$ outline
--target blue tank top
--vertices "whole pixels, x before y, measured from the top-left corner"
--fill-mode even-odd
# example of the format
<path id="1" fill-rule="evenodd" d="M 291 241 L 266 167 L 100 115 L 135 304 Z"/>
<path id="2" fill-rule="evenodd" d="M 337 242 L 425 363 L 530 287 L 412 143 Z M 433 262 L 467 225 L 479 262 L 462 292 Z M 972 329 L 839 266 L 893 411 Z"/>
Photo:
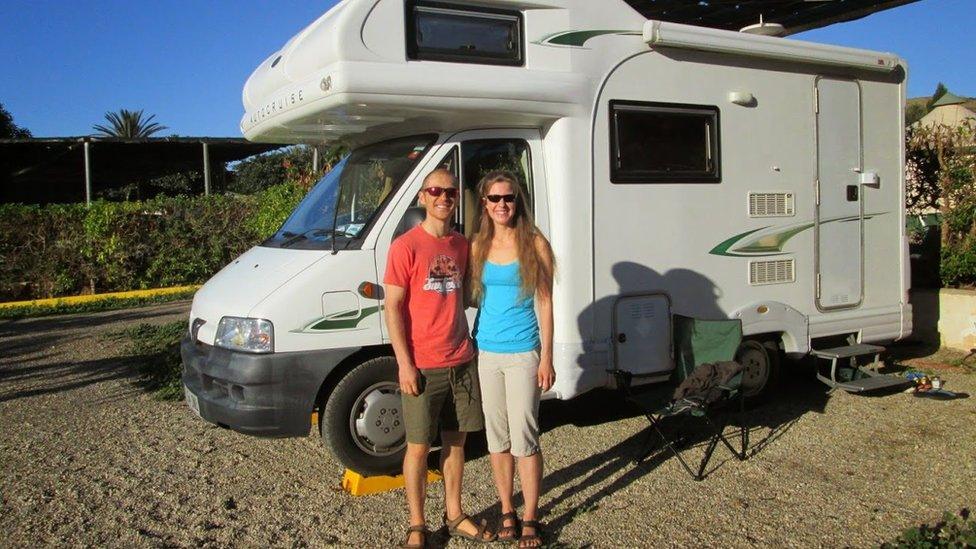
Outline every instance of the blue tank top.
<path id="1" fill-rule="evenodd" d="M 518 261 L 503 265 L 499 265 L 486 261 L 482 273 L 482 280 L 484 291 L 483 299 L 476 319 L 473 332 L 479 348 L 486 351 L 500 353 L 517 353 L 531 351 L 539 347 L 539 329 L 532 296 L 526 297 L 521 296 L 521 280 Z"/>

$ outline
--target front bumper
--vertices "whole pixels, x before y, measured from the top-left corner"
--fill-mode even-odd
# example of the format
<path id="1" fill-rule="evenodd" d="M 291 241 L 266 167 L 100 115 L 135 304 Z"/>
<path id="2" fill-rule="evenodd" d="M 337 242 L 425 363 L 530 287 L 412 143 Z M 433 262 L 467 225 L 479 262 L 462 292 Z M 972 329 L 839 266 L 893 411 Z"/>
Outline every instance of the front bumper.
<path id="1" fill-rule="evenodd" d="M 310 416 L 319 389 L 330 372 L 360 348 L 347 348 L 302 352 L 255 354 L 233 351 L 204 344 L 193 340 L 187 334 L 181 342 L 184 388 L 196 397 L 199 404 L 199 413 L 204 420 L 247 434 L 269 437 L 306 436 L 310 428 Z"/>

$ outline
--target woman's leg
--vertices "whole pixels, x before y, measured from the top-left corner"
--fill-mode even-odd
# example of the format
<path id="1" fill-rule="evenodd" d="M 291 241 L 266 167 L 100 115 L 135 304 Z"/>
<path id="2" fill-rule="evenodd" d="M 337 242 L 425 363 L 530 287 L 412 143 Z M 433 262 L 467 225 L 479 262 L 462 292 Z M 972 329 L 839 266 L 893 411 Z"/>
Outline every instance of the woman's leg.
<path id="1" fill-rule="evenodd" d="M 539 445 L 539 433 L 538 410 L 541 393 L 537 379 L 539 359 L 538 351 L 512 354 L 511 363 L 506 370 L 506 390 L 508 409 L 509 428 L 512 444 L 512 454 L 517 457 L 520 482 L 525 505 L 523 516 L 524 520 L 536 520 L 541 487 L 543 465 L 541 451 Z"/>
<path id="2" fill-rule="evenodd" d="M 524 501 L 523 519 L 527 520 L 537 520 L 538 505 L 540 494 L 543 471 L 543 459 L 541 450 L 530 456 L 518 458 L 518 470 Z"/>
<path id="3" fill-rule="evenodd" d="M 506 355 L 484 352 L 479 354 L 478 370 L 486 429 L 486 434 L 493 476 L 503 514 L 513 511 L 514 460 L 510 451 L 511 443 L 508 431 L 508 412 L 506 402 L 506 388 L 502 368 Z"/>
<path id="4" fill-rule="evenodd" d="M 513 457 L 509 451 L 504 452 L 490 453 L 490 461 L 496 488 L 498 492 L 502 515 L 514 511 L 513 495 L 514 473 L 515 463 Z M 503 524 L 500 526 L 514 526 L 514 524 Z"/>

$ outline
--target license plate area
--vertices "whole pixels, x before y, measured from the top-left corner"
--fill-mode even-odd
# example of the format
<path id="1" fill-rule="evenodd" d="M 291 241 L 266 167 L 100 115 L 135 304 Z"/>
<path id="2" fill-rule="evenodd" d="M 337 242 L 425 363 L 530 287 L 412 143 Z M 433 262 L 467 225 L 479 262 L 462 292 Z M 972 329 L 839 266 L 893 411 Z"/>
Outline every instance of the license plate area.
<path id="1" fill-rule="evenodd" d="M 187 388 L 184 386 L 185 400 L 188 406 L 195 414 L 199 416 L 201 415 L 200 410 L 198 397 Z"/>

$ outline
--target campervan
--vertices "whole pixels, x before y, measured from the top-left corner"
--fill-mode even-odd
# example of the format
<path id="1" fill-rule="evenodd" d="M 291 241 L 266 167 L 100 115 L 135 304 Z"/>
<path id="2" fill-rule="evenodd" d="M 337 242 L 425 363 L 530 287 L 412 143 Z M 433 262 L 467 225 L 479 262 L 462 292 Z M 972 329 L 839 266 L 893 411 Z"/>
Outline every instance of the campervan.
<path id="1" fill-rule="evenodd" d="M 517 172 L 529 191 L 536 222 L 550 240 L 556 257 L 554 356 L 557 379 L 547 398 L 566 399 L 612 384 L 614 370 L 630 371 L 648 382 L 667 380 L 673 367 L 670 332 L 672 315 L 741 319 L 745 339 L 746 385 L 751 396 L 773 390 L 782 354 L 804 356 L 826 341 L 849 339 L 854 346 L 898 340 L 911 332 L 907 243 L 905 234 L 903 133 L 906 66 L 896 55 L 644 19 L 622 0 L 343 0 L 261 63 L 244 85 L 242 131 L 252 141 L 318 145 L 340 142 L 352 151 L 317 183 L 277 232 L 214 275 L 194 296 L 183 352 L 186 402 L 206 421 L 258 436 L 304 436 L 316 428 L 343 465 L 368 474 L 396 471 L 405 445 L 395 363 L 384 321 L 382 279 L 391 242 L 417 219 L 416 199 L 424 176 L 438 167 L 454 171 L 461 185 L 457 227 L 469 233 L 480 212 L 474 185 L 485 172 L 501 167 Z"/>

